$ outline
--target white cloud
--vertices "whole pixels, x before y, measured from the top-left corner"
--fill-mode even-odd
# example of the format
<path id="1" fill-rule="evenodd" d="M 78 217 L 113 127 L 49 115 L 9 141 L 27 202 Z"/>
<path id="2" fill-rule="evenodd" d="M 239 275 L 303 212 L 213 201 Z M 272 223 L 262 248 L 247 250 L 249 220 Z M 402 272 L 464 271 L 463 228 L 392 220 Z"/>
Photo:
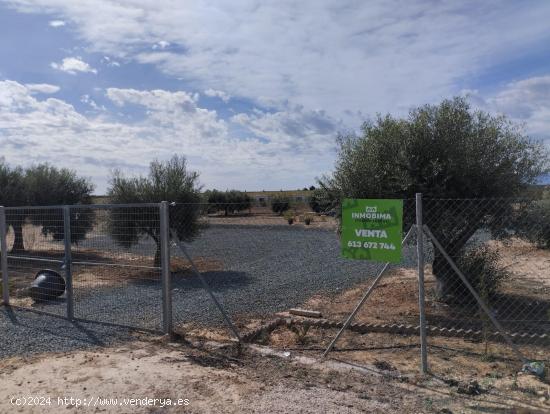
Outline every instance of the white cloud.
<path id="1" fill-rule="evenodd" d="M 104 56 L 101 60 L 101 63 L 108 65 L 106 66 L 116 67 L 120 67 L 120 63 L 119 62 L 112 59 L 108 56 Z"/>
<path id="2" fill-rule="evenodd" d="M 52 98 L 41 100 L 32 95 L 27 87 L 14 81 L 1 81 L 0 86 L 0 153 L 4 154 L 8 162 L 24 165 L 46 161 L 76 169 L 81 174 L 92 177 L 99 185 L 99 192 L 104 192 L 109 169 L 116 167 L 132 172 L 143 172 L 153 158 L 167 159 L 174 153 L 185 154 L 189 159 L 191 167 L 200 171 L 202 183 L 210 187 L 257 189 L 260 184 L 266 188 L 280 188 L 292 181 L 297 187 L 312 183 L 319 170 L 319 165 L 328 165 L 334 155 L 331 149 L 334 141 L 332 120 L 322 121 L 324 113 L 293 108 L 273 114 L 257 111 L 252 114 L 238 114 L 232 122 L 226 122 L 214 111 L 198 106 L 198 95 L 182 91 L 144 90 L 109 88 L 105 96 L 124 112 L 128 106 L 140 106 L 146 114 L 133 123 L 122 122 L 116 115 L 102 108 L 89 96 L 85 95 L 81 98 L 84 103 L 101 108 L 85 116 L 64 101 Z M 240 138 L 236 138 L 231 130 L 236 125 L 243 130 Z"/>
<path id="3" fill-rule="evenodd" d="M 79 72 L 84 73 L 90 73 L 97 74 L 97 70 L 93 68 L 87 63 L 77 57 L 68 57 L 63 59 L 62 63 L 60 64 L 52 62 L 50 66 L 55 69 L 74 75 Z"/>
<path id="4" fill-rule="evenodd" d="M 546 141 L 550 148 L 550 75 L 529 78 L 508 83 L 501 89 L 492 95 L 485 97 L 481 95 L 478 91 L 464 91 L 469 97 L 472 103 L 484 109 L 494 113 L 501 113 L 508 116 L 517 123 L 524 124 L 526 132 L 535 137 Z"/>
<path id="5" fill-rule="evenodd" d="M 403 112 L 413 105 L 436 101 L 458 92 L 457 82 L 481 70 L 489 69 L 513 55 L 519 55 L 532 45 L 543 44 L 548 38 L 547 16 L 550 9 L 548 2 L 535 2 L 526 7 L 510 2 L 487 1 L 439 2 L 409 1 L 399 3 L 380 1 L 358 2 L 354 0 L 292 2 L 254 0 L 216 3 L 192 2 L 178 4 L 170 0 L 83 0 L 71 2 L 60 0 L 12 0 L 23 11 L 54 13 L 71 22 L 91 50 L 121 58 L 154 64 L 166 73 L 192 81 L 198 90 L 210 88 L 281 108 L 286 102 L 312 109 L 323 109 L 335 117 L 346 117 L 348 113 Z"/>
<path id="6" fill-rule="evenodd" d="M 208 89 L 203 92 L 207 96 L 212 97 L 216 97 L 220 98 L 223 102 L 227 103 L 231 98 L 231 96 L 225 92 L 220 90 L 215 90 L 211 88 Z"/>
<path id="7" fill-rule="evenodd" d="M 49 26 L 56 28 L 61 27 L 66 25 L 66 22 L 62 20 L 53 20 L 49 22 Z"/>
<path id="8" fill-rule="evenodd" d="M 96 101 L 89 96 L 91 95 L 86 94 L 82 96 L 81 97 L 80 101 L 90 106 L 93 110 L 98 111 L 105 111 L 107 110 L 105 106 L 103 105 L 99 105 L 95 102 Z"/>
<path id="9" fill-rule="evenodd" d="M 25 84 L 25 87 L 32 93 L 53 94 L 57 93 L 60 89 L 60 87 L 56 85 L 46 84 Z"/>
<path id="10" fill-rule="evenodd" d="M 170 42 L 169 42 L 162 40 L 152 46 L 153 51 L 154 50 L 159 49 L 165 49 L 170 46 Z"/>
<path id="11" fill-rule="evenodd" d="M 549 34 L 546 16 L 550 10 L 548 2 L 534 2 L 527 7 L 511 2 L 488 1 L 438 2 L 409 1 L 398 3 L 381 1 L 358 2 L 353 0 L 288 2 L 255 0 L 213 3 L 133 0 L 13 0 L 9 3 L 23 12 L 52 14 L 70 23 L 88 51 L 110 57 L 103 64 L 138 62 L 151 64 L 170 75 L 192 83 L 194 89 L 221 98 L 235 96 L 272 109 L 241 113 L 224 122 L 216 112 L 200 107 L 196 93 L 108 88 L 106 96 L 122 113 L 137 105 L 145 111 L 143 119 L 126 125 L 105 111 L 86 118 L 60 100 L 38 100 L 26 89 L 11 88 L 10 96 L 0 93 L 0 106 L 6 101 L 12 118 L 21 122 L 22 128 L 0 129 L 3 138 L 9 134 L 9 140 L 0 142 L 0 148 L 9 145 L 25 145 L 25 136 L 35 137 L 37 148 L 55 158 L 46 143 L 58 133 L 42 125 L 48 119 L 72 145 L 57 149 L 78 161 L 75 165 L 131 165 L 141 168 L 153 157 L 166 157 L 173 152 L 188 154 L 207 182 L 220 187 L 251 188 L 251 182 L 274 187 L 311 184 L 313 177 L 332 167 L 334 133 L 345 125 L 354 128 L 369 114 L 380 112 L 405 113 L 411 106 L 436 101 L 457 93 L 479 72 L 488 73 L 503 62 L 545 44 Z M 517 120 L 526 122 L 529 133 L 547 137 L 549 109 L 545 96 L 545 76 L 510 83 L 488 97 L 472 91 L 472 99 L 494 112 L 507 111 Z M 98 71 L 79 59 L 67 58 L 51 66 L 69 73 Z M 16 109 L 27 104 L 34 109 L 27 114 Z M 87 164 L 81 155 L 88 154 L 95 161 Z M 96 140 L 99 149 L 91 148 Z"/>

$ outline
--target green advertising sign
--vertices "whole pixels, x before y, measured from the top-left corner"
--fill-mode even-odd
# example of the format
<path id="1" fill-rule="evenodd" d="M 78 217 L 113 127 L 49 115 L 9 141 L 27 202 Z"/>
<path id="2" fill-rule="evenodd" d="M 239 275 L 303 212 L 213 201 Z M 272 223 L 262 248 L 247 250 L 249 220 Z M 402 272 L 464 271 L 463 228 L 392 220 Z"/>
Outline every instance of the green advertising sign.
<path id="1" fill-rule="evenodd" d="M 344 199 L 342 206 L 342 232 L 341 243 L 342 255 L 347 258 L 395 263 L 401 262 L 401 256 L 403 204 L 402 200 L 386 199 Z"/>

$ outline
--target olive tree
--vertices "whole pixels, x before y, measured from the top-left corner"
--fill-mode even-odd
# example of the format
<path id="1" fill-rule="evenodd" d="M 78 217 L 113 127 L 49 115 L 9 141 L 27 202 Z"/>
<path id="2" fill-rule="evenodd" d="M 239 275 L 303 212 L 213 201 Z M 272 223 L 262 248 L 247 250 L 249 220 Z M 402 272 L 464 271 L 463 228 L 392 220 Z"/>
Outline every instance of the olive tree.
<path id="1" fill-rule="evenodd" d="M 339 148 L 335 170 L 332 175 L 318 181 L 335 206 L 341 198 L 413 198 L 416 192 L 423 193 L 425 211 L 429 211 L 428 221 L 433 233 L 452 256 L 458 256 L 474 233 L 482 227 L 488 226 L 495 207 L 486 202 L 470 203 L 467 208 L 459 202 L 441 202 L 441 199 L 509 198 L 517 196 L 548 169 L 548 154 L 543 145 L 525 136 L 520 129 L 504 116 L 494 116 L 479 110 L 473 110 L 465 99 L 458 97 L 434 105 L 427 105 L 411 110 L 407 118 L 397 118 L 390 115 L 378 116 L 374 121 L 364 122 L 359 135 L 352 134 L 338 137 Z M 444 298 L 461 284 L 445 259 L 436 250 L 433 272 L 437 280 L 437 293 Z M 405 209 L 405 224 L 410 226 L 414 218 L 414 209 Z M 511 202 L 503 199 L 501 209 L 512 208 Z"/>
<path id="2" fill-rule="evenodd" d="M 41 206 L 71 204 L 86 204 L 90 203 L 93 186 L 87 179 L 77 176 L 74 171 L 63 168 L 59 169 L 48 164 L 41 164 L 30 167 L 25 170 L 20 167 L 10 168 L 5 162 L 0 162 L 0 204 L 7 206 Z M 23 210 L 7 210 L 6 215 L 7 225 L 12 227 L 14 232 L 14 240 L 12 252 L 25 251 L 23 236 L 23 225 L 27 222 L 41 227 L 42 235 L 50 236 L 55 240 L 63 240 L 64 236 L 62 209 Z M 73 212 L 71 216 L 71 240 L 74 244 L 85 238 L 86 233 L 93 227 L 94 220 L 91 212 Z"/>
<path id="3" fill-rule="evenodd" d="M 26 195 L 24 181 L 24 172 L 22 168 L 18 167 L 12 168 L 0 158 L 0 204 L 6 207 L 21 206 L 26 204 Z M 6 224 L 14 229 L 15 237 L 15 241 L 11 251 L 19 251 L 24 249 L 23 240 L 22 228 L 25 218 L 22 214 L 15 214 L 10 211 L 6 211 Z"/>
<path id="4" fill-rule="evenodd" d="M 290 199 L 287 197 L 276 197 L 271 200 L 271 208 L 273 212 L 278 214 L 281 215 L 286 211 L 290 209 L 291 205 Z"/>
<path id="5" fill-rule="evenodd" d="M 187 170 L 186 159 L 182 156 L 176 155 L 166 162 L 156 161 L 151 162 L 148 176 L 126 177 L 119 171 L 115 171 L 111 179 L 108 195 L 111 203 L 118 204 L 141 203 L 158 203 L 162 201 L 167 201 L 174 203 L 169 210 L 170 232 L 181 240 L 187 241 L 193 239 L 198 233 L 201 226 L 199 222 L 201 194 L 198 182 L 199 173 Z M 154 261 L 156 266 L 160 266 L 160 237 L 159 212 L 158 207 L 115 207 L 110 212 L 107 227 L 111 236 L 119 244 L 124 247 L 130 247 L 138 243 L 142 236 L 149 236 L 156 242 L 156 248 Z"/>
<path id="6" fill-rule="evenodd" d="M 213 209 L 218 211 L 223 210 L 226 217 L 229 213 L 229 212 L 246 210 L 250 208 L 252 204 L 252 198 L 247 194 L 237 190 L 232 190 L 223 192 L 215 189 L 206 192 L 207 201 Z"/>
<path id="7" fill-rule="evenodd" d="M 77 176 L 75 171 L 64 168 L 57 168 L 48 164 L 41 164 L 25 169 L 25 188 L 28 199 L 27 205 L 41 206 L 90 204 L 94 185 L 86 178 Z M 41 227 L 42 235 L 51 236 L 55 241 L 64 240 L 63 212 L 60 208 L 29 211 L 28 222 Z M 95 222 L 94 212 L 90 209 L 71 209 L 70 220 L 71 226 L 71 243 L 77 243 L 85 238 L 87 233 L 92 230 Z"/>

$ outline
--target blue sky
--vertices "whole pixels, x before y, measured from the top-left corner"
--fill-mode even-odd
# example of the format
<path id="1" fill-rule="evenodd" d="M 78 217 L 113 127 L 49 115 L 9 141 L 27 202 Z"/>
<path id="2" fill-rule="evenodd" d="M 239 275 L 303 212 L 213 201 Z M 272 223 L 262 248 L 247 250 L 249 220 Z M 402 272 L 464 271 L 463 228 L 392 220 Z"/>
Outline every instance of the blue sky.
<path id="1" fill-rule="evenodd" d="M 335 157 L 335 137 L 339 132 L 357 129 L 363 121 L 379 113 L 406 114 L 411 107 L 456 95 L 468 95 L 475 106 L 494 113 L 504 113 L 523 126 L 527 134 L 550 144 L 550 3 L 545 1 L 338 1 L 279 1 L 187 2 L 131 0 L 0 0 L 0 153 L 9 163 L 26 165 L 44 161 L 74 169 L 95 181 L 97 194 L 105 191 L 111 169 L 118 168 L 131 174 L 145 173 L 150 159 L 168 159 L 173 153 L 186 154 L 191 169 L 198 170 L 206 188 L 254 190 L 309 187 L 318 176 L 331 171 Z"/>

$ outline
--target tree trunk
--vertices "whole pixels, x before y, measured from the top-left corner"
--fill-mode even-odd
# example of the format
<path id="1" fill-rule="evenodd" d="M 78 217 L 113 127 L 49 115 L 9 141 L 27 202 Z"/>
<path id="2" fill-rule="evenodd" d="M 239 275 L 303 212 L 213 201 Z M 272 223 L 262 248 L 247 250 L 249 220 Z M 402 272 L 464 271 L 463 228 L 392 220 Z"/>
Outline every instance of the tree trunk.
<path id="1" fill-rule="evenodd" d="M 432 270 L 435 278 L 436 278 L 436 295 L 438 299 L 446 301 L 460 294 L 463 287 L 459 277 L 442 254 L 436 249 L 434 252 L 434 258 Z"/>
<path id="2" fill-rule="evenodd" d="M 12 252 L 21 252 L 25 250 L 23 238 L 23 224 L 20 222 L 18 222 L 11 225 L 14 231 L 14 244 L 13 242 Z"/>
<path id="3" fill-rule="evenodd" d="M 160 242 L 157 242 L 156 245 L 157 245 L 154 260 L 154 266 L 156 267 L 160 267 L 161 265 L 161 249 Z"/>

